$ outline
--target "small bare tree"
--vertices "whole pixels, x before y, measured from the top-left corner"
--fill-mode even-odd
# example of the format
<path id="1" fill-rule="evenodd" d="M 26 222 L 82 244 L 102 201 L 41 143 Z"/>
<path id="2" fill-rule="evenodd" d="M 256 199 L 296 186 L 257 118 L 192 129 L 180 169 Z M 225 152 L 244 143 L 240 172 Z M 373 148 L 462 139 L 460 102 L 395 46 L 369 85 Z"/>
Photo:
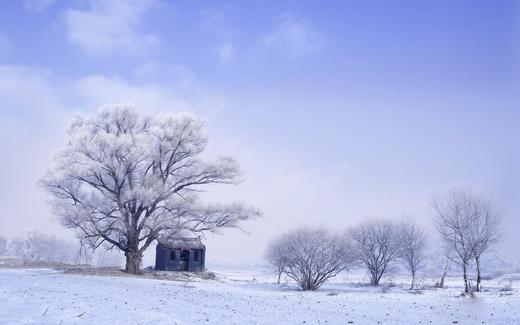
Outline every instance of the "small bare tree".
<path id="1" fill-rule="evenodd" d="M 347 231 L 341 238 L 342 255 L 341 255 L 344 265 L 344 269 L 348 271 L 353 267 L 359 265 L 359 252 L 357 248 L 357 243 Z"/>
<path id="2" fill-rule="evenodd" d="M 477 285 L 476 290 L 480 291 L 481 273 L 480 259 L 482 254 L 488 250 L 497 241 L 498 219 L 489 200 L 480 194 L 475 193 L 469 188 L 455 188 L 450 191 L 443 197 L 434 199 L 432 205 L 437 217 L 437 223 L 440 234 L 445 244 L 457 257 L 456 261 L 462 265 L 466 293 L 470 293 L 470 286 L 468 276 L 468 269 L 470 261 L 474 258 L 477 268 Z"/>
<path id="3" fill-rule="evenodd" d="M 444 288 L 444 285 L 445 279 L 449 272 L 450 271 L 453 258 L 450 252 L 448 247 L 444 245 L 443 248 L 443 258 L 444 256 L 442 267 L 442 271 L 440 280 L 436 283 L 436 287 L 440 288 Z"/>
<path id="4" fill-rule="evenodd" d="M 273 243 L 274 246 L 279 246 L 274 251 L 284 255 L 280 260 L 286 262 L 284 270 L 288 277 L 294 280 L 304 291 L 311 290 L 316 290 L 329 279 L 335 276 L 345 268 L 345 247 L 339 237 L 323 228 L 301 228 L 285 234 Z"/>
<path id="5" fill-rule="evenodd" d="M 472 243 L 473 255 L 475 262 L 477 274 L 477 279 L 475 291 L 481 291 L 481 256 L 491 248 L 495 244 L 498 242 L 499 219 L 489 199 L 486 198 L 481 195 L 473 194 L 476 206 L 475 211 L 477 212 L 473 214 L 471 219 L 470 238 Z"/>
<path id="6" fill-rule="evenodd" d="M 0 236 L 0 256 L 4 255 L 6 251 L 7 247 L 7 240 L 2 236 Z"/>
<path id="7" fill-rule="evenodd" d="M 437 226 L 442 239 L 449 250 L 454 253 L 457 257 L 456 261 L 462 265 L 463 271 L 463 276 L 465 288 L 465 292 L 469 293 L 468 271 L 469 263 L 473 255 L 471 240 L 469 235 L 470 231 L 471 215 L 474 211 L 473 205 L 470 198 L 465 191 L 458 189 L 452 190 L 441 199 L 435 198 L 431 204 L 437 216 Z"/>
<path id="8" fill-rule="evenodd" d="M 371 276 L 371 285 L 378 285 L 382 277 L 389 269 L 391 263 L 395 261 L 400 249 L 399 226 L 397 223 L 389 220 L 370 220 L 358 225 L 350 230 L 352 237 L 357 243 L 360 261 L 365 265 Z"/>
<path id="9" fill-rule="evenodd" d="M 427 239 L 426 235 L 422 229 L 417 226 L 415 222 L 403 222 L 400 227 L 400 247 L 398 255 L 405 268 L 410 272 L 412 278 L 410 290 L 414 289 L 416 274 L 418 270 L 422 265 L 426 257 Z"/>
<path id="10" fill-rule="evenodd" d="M 269 243 L 265 254 L 265 258 L 268 264 L 277 274 L 277 284 L 280 284 L 281 280 L 281 277 L 284 272 L 288 262 L 288 255 L 286 251 L 287 247 L 283 244 L 284 236 L 279 236 L 281 237 L 276 238 Z"/>

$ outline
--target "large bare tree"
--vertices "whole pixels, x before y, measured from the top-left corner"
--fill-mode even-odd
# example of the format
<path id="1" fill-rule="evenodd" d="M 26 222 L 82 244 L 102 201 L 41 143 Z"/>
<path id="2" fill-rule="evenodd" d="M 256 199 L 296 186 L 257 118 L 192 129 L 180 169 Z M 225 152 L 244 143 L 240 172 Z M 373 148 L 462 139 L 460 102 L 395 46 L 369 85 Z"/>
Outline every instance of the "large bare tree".
<path id="1" fill-rule="evenodd" d="M 238 165 L 233 159 L 225 157 L 212 162 L 205 162 L 199 157 L 207 145 L 207 136 L 202 122 L 191 115 L 160 114 L 155 116 L 141 115 L 132 107 L 124 105 L 102 107 L 97 115 L 76 118 L 68 130 L 68 141 L 65 147 L 57 154 L 54 165 L 42 180 L 42 184 L 50 195 L 53 209 L 64 225 L 77 231 L 82 243 L 95 249 L 103 245 L 123 251 L 126 257 L 126 272 L 139 273 L 143 252 L 158 238 L 164 236 L 180 236 L 189 233 L 199 234 L 228 227 L 238 227 L 240 222 L 247 220 L 260 214 L 254 209 L 247 208 L 238 202 L 225 205 L 210 205 L 202 203 L 199 193 L 212 184 L 236 184 L 241 174 Z"/>
<path id="2" fill-rule="evenodd" d="M 357 243 L 359 254 L 359 258 L 370 273 L 372 285 L 378 285 L 383 275 L 388 272 L 392 262 L 396 260 L 400 249 L 399 224 L 391 220 L 376 219 L 366 221 L 349 230 L 352 237 Z"/>
<path id="3" fill-rule="evenodd" d="M 488 250 L 497 241 L 498 223 L 498 218 L 492 207 L 491 201 L 480 194 L 475 192 L 470 188 L 465 188 L 461 187 L 452 189 L 442 197 L 433 199 L 432 205 L 437 217 L 437 225 L 441 236 L 448 249 L 457 257 L 455 261 L 462 265 L 466 293 L 470 291 L 468 275 L 468 268 L 472 259 L 474 259 L 477 267 L 477 286 L 476 290 L 479 291 L 481 284 L 481 255 Z"/>
<path id="4" fill-rule="evenodd" d="M 404 221 L 400 227 L 400 247 L 398 255 L 404 266 L 411 274 L 412 278 L 410 290 L 414 289 L 416 275 L 418 270 L 422 265 L 426 257 L 427 239 L 425 232 L 413 221 Z"/>

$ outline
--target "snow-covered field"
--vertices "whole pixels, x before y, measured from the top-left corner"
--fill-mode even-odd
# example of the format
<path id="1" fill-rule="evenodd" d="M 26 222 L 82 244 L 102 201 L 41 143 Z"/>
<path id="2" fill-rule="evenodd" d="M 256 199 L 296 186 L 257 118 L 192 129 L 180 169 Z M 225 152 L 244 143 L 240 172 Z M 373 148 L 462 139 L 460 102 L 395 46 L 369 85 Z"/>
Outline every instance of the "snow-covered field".
<path id="1" fill-rule="evenodd" d="M 461 293 L 460 280 L 452 279 L 448 284 L 451 288 L 424 290 L 419 295 L 406 291 L 405 278 L 392 278 L 393 282 L 402 284 L 377 288 L 367 286 L 359 283 L 363 278 L 348 276 L 340 277 L 317 292 L 302 292 L 289 287 L 281 287 L 273 284 L 273 278 L 258 270 L 217 270 L 220 280 L 202 280 L 187 282 L 149 279 L 136 277 L 103 276 L 67 274 L 49 269 L 0 269 L 0 324 L 241 324 L 473 324 L 520 324 L 520 277 L 511 275 L 513 288 L 510 292 L 499 290 L 510 281 L 505 277 L 483 283 L 489 291 L 479 293 L 476 298 L 456 297 Z"/>

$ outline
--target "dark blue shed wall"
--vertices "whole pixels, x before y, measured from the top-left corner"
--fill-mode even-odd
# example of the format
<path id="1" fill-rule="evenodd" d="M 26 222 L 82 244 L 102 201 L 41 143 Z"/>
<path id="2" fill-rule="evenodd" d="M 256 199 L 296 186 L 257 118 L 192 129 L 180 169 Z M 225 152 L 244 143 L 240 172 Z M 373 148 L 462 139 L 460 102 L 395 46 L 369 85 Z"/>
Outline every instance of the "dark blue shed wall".
<path id="1" fill-rule="evenodd" d="M 195 272 L 204 270 L 205 266 L 205 249 L 189 249 L 189 256 L 187 261 L 181 260 L 181 249 L 179 248 L 172 249 L 171 247 L 162 244 L 158 244 L 156 248 L 156 259 L 155 268 L 156 270 L 175 271 L 186 271 Z M 196 250 L 199 252 L 199 260 L 197 261 L 194 260 Z M 173 261 L 171 258 L 172 251 L 175 255 L 175 259 Z"/>

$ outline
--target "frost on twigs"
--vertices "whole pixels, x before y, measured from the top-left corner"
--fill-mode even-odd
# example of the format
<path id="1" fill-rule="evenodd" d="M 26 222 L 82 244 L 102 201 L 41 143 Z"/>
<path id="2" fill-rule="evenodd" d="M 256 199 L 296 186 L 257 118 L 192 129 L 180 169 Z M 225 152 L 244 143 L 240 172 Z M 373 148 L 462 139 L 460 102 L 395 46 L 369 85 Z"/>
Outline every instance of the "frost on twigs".
<path id="1" fill-rule="evenodd" d="M 399 224 L 390 220 L 378 219 L 372 219 L 364 222 L 350 229 L 350 233 L 352 237 L 356 242 L 360 260 L 370 274 L 371 285 L 379 285 L 381 278 L 389 271 L 391 266 L 396 260 L 399 254 L 401 246 L 400 229 Z"/>
<path id="2" fill-rule="evenodd" d="M 203 161 L 199 155 L 205 150 L 208 138 L 202 122 L 192 115 L 184 114 L 162 114 L 155 116 L 139 115 L 133 107 L 126 105 L 101 107 L 97 115 L 88 117 L 77 117 L 68 129 L 68 144 L 56 155 L 55 164 L 48 171 L 42 180 L 42 185 L 50 195 L 52 208 L 65 226 L 76 229 L 82 243 L 95 249 L 104 244 L 111 248 L 121 249 L 127 258 L 126 272 L 138 273 L 143 252 L 148 248 L 153 241 L 162 236 L 174 236 L 189 233 L 200 235 L 208 231 L 215 232 L 224 228 L 238 228 L 241 222 L 260 215 L 258 211 L 237 202 L 229 204 L 206 204 L 200 200 L 200 192 L 215 184 L 236 184 L 241 174 L 239 166 L 232 158 L 224 157 L 212 162 Z"/>
<path id="3" fill-rule="evenodd" d="M 432 207 L 436 215 L 436 219 L 437 227 L 450 258 L 454 261 L 462 266 L 465 286 L 465 293 L 472 294 L 471 290 L 478 292 L 481 291 L 481 259 L 483 254 L 489 251 L 491 247 L 499 241 L 499 230 L 500 218 L 494 208 L 491 200 L 482 194 L 474 191 L 472 188 L 461 187 L 452 189 L 443 196 L 434 198 L 432 202 Z M 469 278 L 469 271 L 472 261 L 474 261 L 477 273 L 475 289 L 470 287 Z"/>
<path id="4" fill-rule="evenodd" d="M 318 289 L 326 282 L 337 275 L 343 270 L 351 266 L 354 254 L 352 247 L 342 240 L 342 238 L 323 228 L 298 228 L 280 236 L 271 242 L 266 253 L 266 258 L 269 265 L 278 273 L 278 282 L 279 284 L 281 274 L 285 273 L 287 277 L 295 281 L 302 290 L 307 291 L 313 291 Z"/>

